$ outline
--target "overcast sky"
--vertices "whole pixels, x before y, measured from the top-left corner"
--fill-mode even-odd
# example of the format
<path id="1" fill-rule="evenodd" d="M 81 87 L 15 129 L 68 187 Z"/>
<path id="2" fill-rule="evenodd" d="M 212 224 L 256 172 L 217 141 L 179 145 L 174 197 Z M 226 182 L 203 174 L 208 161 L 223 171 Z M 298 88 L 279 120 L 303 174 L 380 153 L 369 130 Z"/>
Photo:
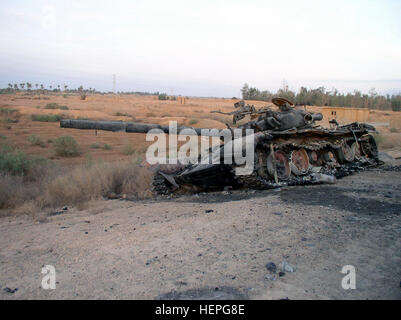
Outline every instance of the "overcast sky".
<path id="1" fill-rule="evenodd" d="M 366 92 L 374 86 L 379 93 L 401 93 L 401 0 L 377 0 L 295 1 L 221 0 L 109 1 L 44 1 L 0 0 L 0 87 L 6 87 L 8 83 L 32 82 L 48 85 L 67 84 L 71 87 L 94 87 L 101 90 L 112 90 L 112 75 L 116 74 L 118 90 L 149 91 L 164 91 L 170 94 L 209 96 L 239 96 L 239 91 L 244 82 L 262 89 L 277 90 L 285 79 L 294 91 L 302 85 L 309 87 L 324 86 L 329 89 L 335 87 L 345 92 L 357 89 Z"/>

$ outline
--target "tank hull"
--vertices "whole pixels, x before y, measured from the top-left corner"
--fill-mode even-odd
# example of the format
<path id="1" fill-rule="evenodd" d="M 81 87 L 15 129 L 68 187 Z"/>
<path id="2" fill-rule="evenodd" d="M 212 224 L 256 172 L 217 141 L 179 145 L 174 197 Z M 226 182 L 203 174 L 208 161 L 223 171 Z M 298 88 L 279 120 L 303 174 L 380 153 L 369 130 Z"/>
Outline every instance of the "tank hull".
<path id="1" fill-rule="evenodd" d="M 299 185 L 323 183 L 334 183 L 336 179 L 346 176 L 370 166 L 374 166 L 380 163 L 377 156 L 377 147 L 374 139 L 370 132 L 375 131 L 374 127 L 364 124 L 353 123 L 333 130 L 317 128 L 283 131 L 279 132 L 269 131 L 260 132 L 255 134 L 254 166 L 251 174 L 243 175 L 236 175 L 235 170 L 239 166 L 234 163 L 230 165 L 224 164 L 194 164 L 183 167 L 173 173 L 164 174 L 162 165 L 155 176 L 154 189 L 156 193 L 167 194 L 179 190 L 192 190 L 197 191 L 218 190 L 226 187 L 233 188 L 267 189 L 290 185 Z M 222 145 L 220 155 L 224 154 L 224 149 L 227 145 Z"/>

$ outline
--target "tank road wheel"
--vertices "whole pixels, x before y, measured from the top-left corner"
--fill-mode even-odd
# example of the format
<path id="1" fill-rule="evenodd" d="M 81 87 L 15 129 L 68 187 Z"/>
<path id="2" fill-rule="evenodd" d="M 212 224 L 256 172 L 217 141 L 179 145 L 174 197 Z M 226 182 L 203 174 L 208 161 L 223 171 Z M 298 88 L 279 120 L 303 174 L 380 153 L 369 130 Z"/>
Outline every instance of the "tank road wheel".
<path id="1" fill-rule="evenodd" d="M 378 155 L 378 150 L 377 145 L 375 140 L 372 135 L 368 135 L 363 137 L 362 137 L 360 145 L 361 145 L 361 150 L 364 155 L 370 158 L 377 159 Z"/>
<path id="2" fill-rule="evenodd" d="M 323 162 L 317 151 L 309 151 L 308 154 L 310 164 L 314 165 L 315 166 L 320 166 L 324 163 Z"/>
<path id="3" fill-rule="evenodd" d="M 291 152 L 291 157 L 290 155 L 291 163 L 291 172 L 295 174 L 296 175 L 302 175 L 307 173 L 310 165 L 309 160 L 308 154 L 305 149 L 298 149 L 300 150 L 295 150 Z"/>
<path id="4" fill-rule="evenodd" d="M 340 163 L 353 162 L 355 158 L 355 156 L 354 151 L 345 141 L 342 146 L 339 148 L 335 150 L 336 156 Z"/>
<path id="5" fill-rule="evenodd" d="M 266 151 L 264 150 L 257 150 L 255 154 L 257 157 L 257 161 L 258 175 L 262 177 L 263 178 L 267 179 L 270 177 L 267 168 L 267 160 L 268 156 Z"/>
<path id="6" fill-rule="evenodd" d="M 310 161 L 315 162 L 315 163 L 318 162 L 318 155 L 316 151 L 312 151 L 309 153 L 309 157 Z"/>
<path id="7" fill-rule="evenodd" d="M 321 154 L 321 157 L 324 163 L 330 165 L 337 164 L 337 161 L 334 155 L 331 151 L 326 151 Z"/>
<path id="8" fill-rule="evenodd" d="M 270 176 L 274 178 L 276 172 L 278 180 L 288 180 L 291 174 L 291 169 L 290 164 L 287 157 L 285 153 L 281 151 L 276 151 L 273 155 L 271 154 L 268 156 L 267 161 L 267 168 L 270 175 Z"/>

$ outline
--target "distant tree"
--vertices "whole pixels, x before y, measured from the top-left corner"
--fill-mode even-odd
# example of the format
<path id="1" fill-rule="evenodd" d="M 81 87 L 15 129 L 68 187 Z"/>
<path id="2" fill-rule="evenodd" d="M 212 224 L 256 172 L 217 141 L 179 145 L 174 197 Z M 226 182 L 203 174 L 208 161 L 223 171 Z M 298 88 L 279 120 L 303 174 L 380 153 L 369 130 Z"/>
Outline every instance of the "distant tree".
<path id="1" fill-rule="evenodd" d="M 367 108 L 387 110 L 391 109 L 394 111 L 401 111 L 401 94 L 384 96 L 378 95 L 375 89 L 373 88 L 369 90 L 369 94 L 362 94 L 360 91 L 356 90 L 352 93 L 343 94 L 334 88 L 330 91 L 327 91 L 324 87 L 320 87 L 313 89 L 308 89 L 305 87 L 301 87 L 298 93 L 296 93 L 288 89 L 288 85 L 286 81 L 283 81 L 283 86 L 273 95 L 285 98 L 299 105 L 331 106 L 342 107 L 346 107 Z M 262 91 L 256 88 L 251 87 L 247 84 L 244 84 L 241 90 L 242 96 L 243 99 L 254 100 L 270 101 L 273 94 L 266 90 Z"/>
<path id="2" fill-rule="evenodd" d="M 375 98 L 377 96 L 377 92 L 376 92 L 375 88 L 372 88 L 368 91 L 370 92 L 368 92 L 370 97 Z"/>
<path id="3" fill-rule="evenodd" d="M 161 100 L 168 100 L 169 98 L 167 94 L 165 93 L 161 93 L 158 95 L 158 99 Z"/>
<path id="4" fill-rule="evenodd" d="M 249 86 L 246 82 L 241 89 L 242 99 L 246 100 L 250 98 L 248 98 L 249 96 Z"/>

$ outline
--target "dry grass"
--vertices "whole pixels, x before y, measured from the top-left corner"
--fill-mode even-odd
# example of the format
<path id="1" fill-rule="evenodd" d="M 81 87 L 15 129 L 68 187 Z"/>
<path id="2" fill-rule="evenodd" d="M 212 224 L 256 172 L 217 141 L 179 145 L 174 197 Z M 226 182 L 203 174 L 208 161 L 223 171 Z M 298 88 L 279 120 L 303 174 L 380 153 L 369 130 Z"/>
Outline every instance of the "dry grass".
<path id="1" fill-rule="evenodd" d="M 81 165 L 61 174 L 59 168 L 48 168 L 39 172 L 32 173 L 30 176 L 13 176 L 4 174 L 0 175 L 0 208 L 7 209 L 9 214 L 14 213 L 33 213 L 41 209 L 52 208 L 69 205 L 81 205 L 86 202 L 114 195 L 126 194 L 133 198 L 142 199 L 151 196 L 151 183 L 152 173 L 147 169 L 139 165 L 133 161 L 116 164 L 99 162 L 94 164 L 86 165 Z"/>
<path id="2" fill-rule="evenodd" d="M 380 150 L 385 150 L 394 149 L 401 150 L 401 134 L 392 132 L 392 133 L 383 132 L 374 136 Z"/>
<path id="3" fill-rule="evenodd" d="M 70 204 L 77 204 L 96 199 L 109 196 L 112 194 L 127 194 L 141 198 L 148 196 L 150 191 L 151 173 L 146 169 L 138 166 L 132 163 L 127 163 L 120 165 L 105 163 L 98 163 L 89 167 L 83 166 L 72 169 L 69 173 L 57 177 L 47 183 L 44 193 L 37 201 L 40 207 L 51 207 Z"/>

